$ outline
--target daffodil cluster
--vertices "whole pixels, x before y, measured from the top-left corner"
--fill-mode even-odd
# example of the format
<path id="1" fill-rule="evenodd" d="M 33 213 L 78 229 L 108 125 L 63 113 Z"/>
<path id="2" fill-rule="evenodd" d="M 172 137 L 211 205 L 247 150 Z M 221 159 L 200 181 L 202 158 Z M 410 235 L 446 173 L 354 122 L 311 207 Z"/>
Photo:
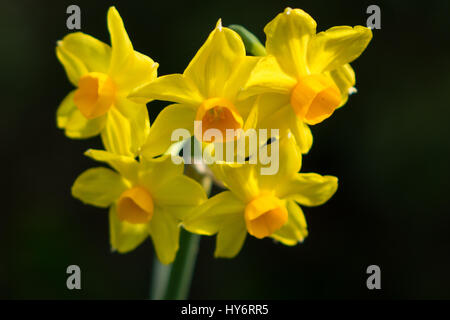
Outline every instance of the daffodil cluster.
<path id="1" fill-rule="evenodd" d="M 57 124 L 69 138 L 82 139 L 100 135 L 105 150 L 87 150 L 86 156 L 110 166 L 88 169 L 77 178 L 72 187 L 73 196 L 88 204 L 109 209 L 110 237 L 112 248 L 120 252 L 131 251 L 150 235 L 160 262 L 167 264 L 174 260 L 179 246 L 180 226 L 194 233 L 217 236 L 215 257 L 233 257 L 240 251 L 247 234 L 259 239 L 270 237 L 286 245 L 295 245 L 307 237 L 307 225 L 300 206 L 316 206 L 325 203 L 337 190 L 337 177 L 300 172 L 302 155 L 310 150 L 313 138 L 309 126 L 323 122 L 346 102 L 355 85 L 355 73 L 349 64 L 363 52 L 372 37 L 371 29 L 360 26 L 353 27 L 339 26 L 316 34 L 316 23 L 304 10 L 288 8 L 265 26 L 266 42 L 262 56 L 250 56 L 240 35 L 219 21 L 183 73 L 157 76 L 158 64 L 148 57 L 134 50 L 119 13 L 112 6 L 108 12 L 107 23 L 111 40 L 111 46 L 81 32 L 70 33 L 57 43 L 56 54 L 75 89 L 66 96 L 57 110 Z M 185 174 L 183 159 L 173 152 L 173 131 L 183 129 L 196 139 L 210 159 L 222 148 L 235 147 L 243 134 L 227 135 L 229 130 L 242 132 L 268 130 L 269 134 L 257 137 L 258 153 L 245 148 L 243 161 L 213 159 L 205 172 L 226 190 L 209 198 L 201 184 Z M 161 100 L 173 103 L 164 108 L 150 127 L 147 104 L 153 100 Z M 269 174 L 261 170 L 269 164 L 263 161 L 264 155 L 276 155 L 277 171 Z M 206 138 L 203 133 L 213 129 L 223 135 Z"/>

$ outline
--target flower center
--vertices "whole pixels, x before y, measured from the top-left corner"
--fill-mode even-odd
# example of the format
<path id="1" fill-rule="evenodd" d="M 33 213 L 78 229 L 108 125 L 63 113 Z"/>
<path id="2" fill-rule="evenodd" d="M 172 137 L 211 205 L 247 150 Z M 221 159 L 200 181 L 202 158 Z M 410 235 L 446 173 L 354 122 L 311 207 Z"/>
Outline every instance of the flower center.
<path id="1" fill-rule="evenodd" d="M 248 232 L 255 237 L 260 239 L 269 236 L 274 232 L 281 228 L 288 220 L 288 214 L 286 209 L 280 199 L 268 193 L 262 193 L 245 206 L 245 219 Z"/>
<path id="2" fill-rule="evenodd" d="M 320 74 L 315 74 L 302 77 L 292 91 L 290 101 L 296 115 L 302 120 L 308 124 L 313 125 L 321 122 L 330 116 L 339 105 L 341 101 L 341 97 L 340 92 L 332 80 L 325 76 Z"/>
<path id="3" fill-rule="evenodd" d="M 201 121 L 201 131 L 196 128 L 195 133 L 196 138 L 200 141 L 209 142 L 220 142 L 227 141 L 226 129 L 231 129 L 235 130 L 243 128 L 243 120 L 239 113 L 233 104 L 227 100 L 222 98 L 212 98 L 204 101 L 198 109 L 196 116 L 196 121 Z M 214 129 L 219 130 L 222 136 L 222 139 L 217 139 L 214 137 L 203 139 L 203 136 L 208 129 Z M 234 140 L 238 138 L 233 133 L 233 138 L 228 140 Z"/>
<path id="4" fill-rule="evenodd" d="M 74 99 L 75 104 L 83 115 L 88 119 L 93 119 L 105 114 L 111 107 L 115 99 L 116 88 L 112 79 L 103 73 L 92 72 L 80 78 L 78 84 L 78 88 L 75 92 Z"/>
<path id="5" fill-rule="evenodd" d="M 123 192 L 119 198 L 117 207 L 118 217 L 121 221 L 125 221 L 134 224 L 140 224 L 149 222 L 153 216 L 154 206 L 153 200 L 149 192 L 144 188 L 139 186 L 135 186 Z"/>

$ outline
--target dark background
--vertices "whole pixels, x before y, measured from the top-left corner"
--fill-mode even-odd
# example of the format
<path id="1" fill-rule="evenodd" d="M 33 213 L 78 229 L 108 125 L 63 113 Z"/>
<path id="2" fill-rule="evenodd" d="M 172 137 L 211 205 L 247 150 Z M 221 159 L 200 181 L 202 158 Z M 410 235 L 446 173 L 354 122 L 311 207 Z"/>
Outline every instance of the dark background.
<path id="1" fill-rule="evenodd" d="M 1 2 L 0 9 L 1 98 L 0 137 L 2 144 L 2 207 L 0 215 L 0 298 L 38 299 L 143 299 L 148 295 L 153 249 L 149 239 L 135 251 L 125 255 L 110 252 L 107 211 L 84 205 L 70 196 L 70 186 L 79 173 L 98 164 L 81 155 L 88 148 L 102 146 L 98 138 L 81 141 L 67 139 L 55 125 L 55 112 L 59 103 L 72 88 L 54 54 L 56 42 L 69 32 L 66 28 L 66 7 L 78 3 L 82 12 L 82 31 L 109 43 L 106 22 L 107 8 L 113 4 L 118 8 L 135 48 L 160 63 L 159 75 L 182 72 L 221 16 L 224 24 L 241 23 L 264 40 L 263 27 L 287 6 L 302 8 L 316 18 L 319 32 L 332 26 L 366 24 L 366 6 L 376 3 L 382 8 L 381 30 L 374 30 L 374 38 L 366 51 L 353 65 L 356 71 L 358 94 L 352 96 L 346 106 L 324 123 L 313 127 L 314 146 L 304 161 L 303 171 L 337 175 L 340 180 L 338 192 L 327 204 L 316 208 L 304 208 L 310 234 L 302 245 L 290 247 L 248 237 L 237 259 L 213 259 L 214 237 L 203 237 L 190 297 L 195 299 L 264 298 L 282 299 L 323 298 L 450 298 L 450 263 L 449 136 L 448 123 L 450 114 L 449 3 L 445 1 L 364 2 L 334 1 L 179 1 L 129 1 L 113 2 L 91 1 L 17 1 Z M 82 272 L 82 291 L 66 290 L 66 267 L 72 264 L 80 265 Z M 370 292 L 366 287 L 366 267 L 372 264 L 381 266 L 382 290 Z M 152 120 L 165 104 L 156 102 L 149 105 Z"/>

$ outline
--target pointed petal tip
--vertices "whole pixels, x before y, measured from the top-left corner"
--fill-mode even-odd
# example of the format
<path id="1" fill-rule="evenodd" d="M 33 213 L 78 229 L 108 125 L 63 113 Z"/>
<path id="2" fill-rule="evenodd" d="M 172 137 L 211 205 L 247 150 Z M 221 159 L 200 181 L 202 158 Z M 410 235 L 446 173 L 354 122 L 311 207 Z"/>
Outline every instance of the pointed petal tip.
<path id="1" fill-rule="evenodd" d="M 108 15 L 111 14 L 116 13 L 118 12 L 115 6 L 110 6 L 107 13 Z"/>
<path id="2" fill-rule="evenodd" d="M 219 29 L 217 30 L 222 31 L 222 20 L 223 19 L 219 18 L 216 24 L 216 29 Z"/>
<path id="3" fill-rule="evenodd" d="M 108 10 L 107 15 L 107 19 L 108 23 L 112 23 L 110 21 L 113 19 L 120 19 L 118 20 L 122 21 L 122 19 L 118 11 L 115 6 L 111 6 Z"/>
<path id="4" fill-rule="evenodd" d="M 348 90 L 348 94 L 351 95 L 357 93 L 358 91 L 356 87 L 350 87 Z"/>

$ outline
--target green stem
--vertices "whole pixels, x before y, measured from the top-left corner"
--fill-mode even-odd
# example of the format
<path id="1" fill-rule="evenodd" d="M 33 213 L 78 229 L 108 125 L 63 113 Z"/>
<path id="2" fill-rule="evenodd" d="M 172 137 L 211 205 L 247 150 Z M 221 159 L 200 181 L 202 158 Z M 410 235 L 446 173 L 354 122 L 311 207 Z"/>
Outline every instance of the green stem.
<path id="1" fill-rule="evenodd" d="M 254 34 L 249 31 L 244 27 L 240 25 L 233 24 L 228 27 L 233 30 L 239 34 L 243 40 L 245 47 L 247 52 L 255 56 L 265 56 L 266 54 L 266 50 L 264 46 L 258 39 Z"/>
<path id="2" fill-rule="evenodd" d="M 180 237 L 180 248 L 175 261 L 173 264 L 171 272 L 170 280 L 167 287 L 166 293 L 164 298 L 171 300 L 185 300 L 188 296 L 197 256 L 200 240 L 200 235 L 193 234 L 181 228 Z"/>
<path id="3" fill-rule="evenodd" d="M 168 265 L 161 264 L 155 253 L 153 264 L 150 291 L 150 300 L 160 300 L 165 298 L 167 287 L 170 279 L 170 275 L 172 270 L 172 264 Z"/>

